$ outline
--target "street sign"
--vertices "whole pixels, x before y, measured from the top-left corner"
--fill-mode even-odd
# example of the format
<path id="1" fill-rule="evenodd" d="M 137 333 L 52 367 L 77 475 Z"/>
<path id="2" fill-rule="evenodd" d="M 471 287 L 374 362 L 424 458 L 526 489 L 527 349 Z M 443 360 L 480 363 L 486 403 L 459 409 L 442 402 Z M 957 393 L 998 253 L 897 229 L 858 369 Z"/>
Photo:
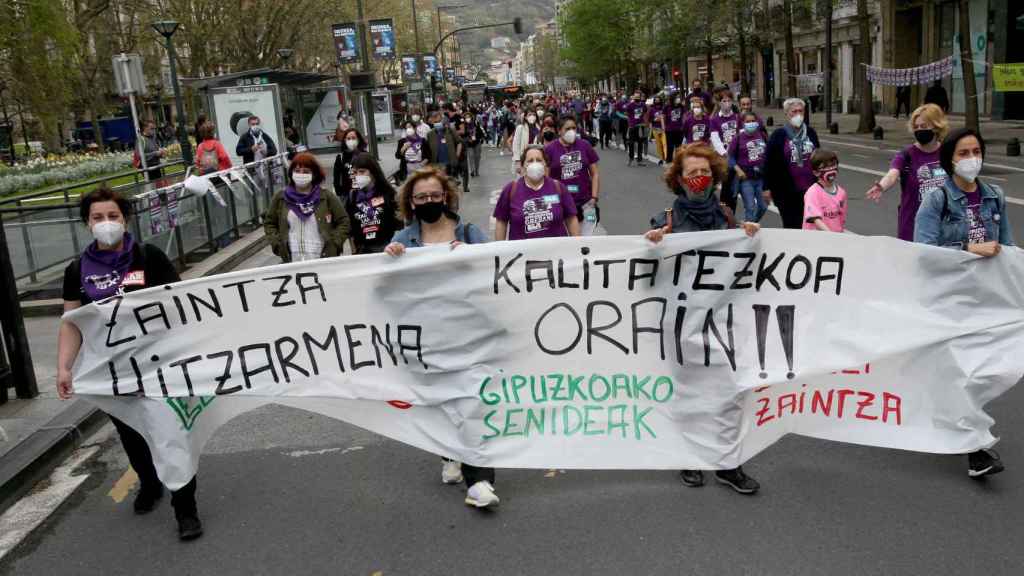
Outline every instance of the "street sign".
<path id="1" fill-rule="evenodd" d="M 119 95 L 123 97 L 134 94 L 142 96 L 147 95 L 147 88 L 142 68 L 142 57 L 137 54 L 126 54 L 122 53 L 112 58 L 112 64 L 116 89 Z"/>

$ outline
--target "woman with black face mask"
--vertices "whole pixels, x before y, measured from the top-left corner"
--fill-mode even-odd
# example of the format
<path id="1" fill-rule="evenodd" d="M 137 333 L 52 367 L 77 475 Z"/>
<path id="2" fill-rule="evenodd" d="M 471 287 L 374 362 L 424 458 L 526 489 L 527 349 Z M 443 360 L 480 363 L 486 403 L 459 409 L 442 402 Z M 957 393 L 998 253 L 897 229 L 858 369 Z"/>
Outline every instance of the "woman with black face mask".
<path id="1" fill-rule="evenodd" d="M 899 181 L 901 188 L 900 202 L 898 210 L 898 237 L 903 240 L 914 241 L 915 219 L 922 200 L 930 191 L 942 188 L 948 175 L 940 164 L 940 147 L 948 131 L 948 123 L 944 112 L 936 104 L 924 104 L 912 112 L 908 124 L 908 131 L 914 136 L 915 142 L 901 150 L 893 159 L 889 171 L 868 190 L 867 198 L 879 202 L 883 193 Z"/>
<path id="2" fill-rule="evenodd" d="M 487 242 L 487 237 L 480 229 L 470 223 L 463 223 L 457 213 L 459 198 L 458 192 L 444 170 L 431 166 L 415 171 L 402 186 L 399 199 L 399 208 L 403 217 L 409 224 L 395 235 L 385 249 L 386 253 L 393 257 L 401 257 L 407 249 L 437 245 L 449 245 L 453 249 L 461 243 L 474 244 Z M 466 505 L 483 508 L 499 505 L 499 499 L 494 492 L 495 473 L 493 468 L 481 468 L 447 459 L 442 459 L 442 482 L 446 484 L 457 484 L 465 480 L 467 488 Z"/>

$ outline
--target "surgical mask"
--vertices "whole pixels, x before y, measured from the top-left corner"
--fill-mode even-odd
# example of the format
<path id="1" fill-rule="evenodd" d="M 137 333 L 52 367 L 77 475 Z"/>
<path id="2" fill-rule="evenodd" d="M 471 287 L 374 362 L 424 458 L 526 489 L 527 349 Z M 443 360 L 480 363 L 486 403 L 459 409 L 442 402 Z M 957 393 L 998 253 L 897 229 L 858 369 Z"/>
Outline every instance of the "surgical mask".
<path id="1" fill-rule="evenodd" d="M 546 168 L 543 162 L 533 162 L 528 164 L 527 163 L 526 172 L 527 178 L 533 181 L 538 181 L 544 177 Z"/>
<path id="2" fill-rule="evenodd" d="M 680 105 L 682 103 L 681 99 L 677 98 L 674 101 L 674 102 L 676 105 Z"/>
<path id="3" fill-rule="evenodd" d="M 694 114 L 699 115 L 702 113 L 702 107 L 698 105 L 693 105 L 695 106 L 690 107 Z"/>
<path id="4" fill-rule="evenodd" d="M 526 119 L 529 124 L 534 124 L 536 121 L 536 116 L 532 115 L 528 115 Z"/>
<path id="5" fill-rule="evenodd" d="M 562 137 L 566 143 L 571 144 L 575 142 L 577 135 L 576 131 L 574 129 L 570 129 L 565 131 Z"/>
<path id="6" fill-rule="evenodd" d="M 935 137 L 935 132 L 931 129 L 923 129 L 919 130 L 915 130 L 914 133 L 915 140 L 922 145 L 927 145 L 933 141 Z"/>
<path id="7" fill-rule="evenodd" d="M 406 136 L 410 138 L 414 136 L 416 132 L 414 128 L 408 127 L 410 128 L 406 128 L 405 132 Z"/>
<path id="8" fill-rule="evenodd" d="M 125 230 L 123 223 L 115 221 L 107 220 L 98 223 L 93 226 L 91 230 L 94 238 L 100 246 L 113 246 L 122 240 Z"/>
<path id="9" fill-rule="evenodd" d="M 371 176 L 367 175 L 356 174 L 353 180 L 353 186 L 357 189 L 363 189 L 369 186 L 372 180 Z"/>
<path id="10" fill-rule="evenodd" d="M 435 122 L 434 124 L 433 122 L 433 127 L 435 130 L 439 130 L 443 128 L 443 123 L 441 122 Z"/>
<path id="11" fill-rule="evenodd" d="M 429 223 L 433 223 L 438 221 L 445 211 L 446 207 L 444 202 L 429 202 L 417 205 L 413 205 L 413 211 L 415 216 L 422 221 Z"/>
<path id="12" fill-rule="evenodd" d="M 744 128 L 747 132 L 752 134 L 757 130 L 759 126 L 758 122 L 744 122 Z"/>
<path id="13" fill-rule="evenodd" d="M 261 132 L 261 126 L 257 124 L 258 125 L 252 125 L 251 124 L 250 129 L 253 133 L 254 134 L 259 135 Z"/>
<path id="14" fill-rule="evenodd" d="M 350 151 L 354 151 L 358 146 L 358 140 L 356 139 L 346 139 L 345 143 L 348 150 Z"/>
<path id="15" fill-rule="evenodd" d="M 970 158 L 966 158 L 955 163 L 954 168 L 954 173 L 969 182 L 974 182 L 982 168 L 983 160 L 979 157 L 972 157 Z"/>
<path id="16" fill-rule="evenodd" d="M 794 116 L 790 117 L 789 121 L 791 125 L 795 128 L 799 129 L 803 124 L 804 118 L 802 114 L 795 114 Z"/>
<path id="17" fill-rule="evenodd" d="M 420 121 L 421 117 L 418 115 L 414 114 L 413 116 L 412 114 L 412 121 L 417 123 Z"/>
<path id="18" fill-rule="evenodd" d="M 296 187 L 303 188 L 309 186 L 312 182 L 313 178 L 313 174 L 301 173 L 293 173 L 292 179 Z"/>

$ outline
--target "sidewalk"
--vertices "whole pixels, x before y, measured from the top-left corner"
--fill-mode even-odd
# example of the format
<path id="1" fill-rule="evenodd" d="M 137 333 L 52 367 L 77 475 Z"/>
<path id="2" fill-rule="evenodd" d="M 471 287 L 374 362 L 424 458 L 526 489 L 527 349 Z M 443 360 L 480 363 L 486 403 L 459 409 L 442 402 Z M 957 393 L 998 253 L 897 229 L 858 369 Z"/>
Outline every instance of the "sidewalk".
<path id="1" fill-rule="evenodd" d="M 1024 121 L 993 121 L 982 118 L 980 124 L 982 134 L 986 141 L 988 155 L 999 156 L 1001 161 L 1019 162 L 1024 168 L 1024 156 L 1006 157 L 1006 145 L 1012 137 L 1024 142 Z M 884 142 L 898 146 L 902 146 L 913 143 L 913 138 L 907 129 L 908 118 L 904 115 L 897 119 L 890 114 L 875 114 L 876 125 L 881 126 L 884 132 Z M 859 114 L 844 114 L 833 112 L 832 118 L 838 125 L 838 135 L 853 141 L 861 140 L 865 143 L 877 143 L 871 134 L 860 134 L 856 132 L 859 122 Z M 825 112 L 817 109 L 811 116 L 810 124 L 822 139 L 830 136 L 825 120 Z M 781 109 L 755 106 L 755 110 L 761 118 L 773 117 L 775 127 L 782 125 L 785 115 Z M 950 130 L 965 126 L 963 116 L 948 116 Z"/>
<path id="2" fill-rule="evenodd" d="M 58 300 L 22 303 L 26 315 L 25 322 L 40 393 L 36 398 L 25 400 L 13 398 L 0 407 L 0 512 L 5 509 L 48 473 L 57 463 L 81 444 L 90 433 L 107 422 L 105 415 L 83 399 L 64 401 L 58 398 L 55 385 L 57 358 L 56 346 L 62 302 Z M 256 230 L 182 273 L 183 280 L 228 272 L 262 249 L 266 243 L 263 230 Z M 386 175 L 398 169 L 398 161 L 395 156 L 396 137 L 377 144 L 382 168 Z M 335 153 L 322 153 L 316 155 L 326 173 L 328 182 L 332 182 Z"/>

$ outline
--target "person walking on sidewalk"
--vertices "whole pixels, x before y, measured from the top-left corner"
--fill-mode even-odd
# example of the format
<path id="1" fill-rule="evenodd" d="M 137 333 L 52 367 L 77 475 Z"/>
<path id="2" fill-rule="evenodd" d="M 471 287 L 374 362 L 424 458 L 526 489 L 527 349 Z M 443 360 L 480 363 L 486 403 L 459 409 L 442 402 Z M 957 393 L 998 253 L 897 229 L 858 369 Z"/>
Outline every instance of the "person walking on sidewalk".
<path id="1" fill-rule="evenodd" d="M 600 102 L 597 106 L 596 112 L 598 121 L 600 146 L 602 150 L 611 146 L 611 142 L 613 130 L 613 108 L 607 97 L 603 96 Z"/>
<path id="2" fill-rule="evenodd" d="M 79 216 L 90 229 L 95 240 L 65 270 L 63 284 L 64 311 L 68 312 L 85 305 L 136 290 L 173 283 L 180 280 L 174 265 L 158 247 L 137 241 L 126 229 L 126 221 L 131 215 L 131 203 L 104 184 L 81 199 Z M 125 452 L 139 479 L 140 488 L 132 505 L 136 514 L 145 514 L 154 510 L 165 489 L 157 474 L 150 449 L 143 435 L 124 422 L 111 416 Z M 82 334 L 73 323 L 62 320 L 59 328 L 57 389 L 61 399 L 70 399 L 73 394 L 72 369 L 82 343 Z M 172 493 L 171 502 L 178 524 L 178 532 L 180 540 L 191 540 L 203 535 L 202 524 L 198 517 L 195 494 L 197 484 L 194 476 L 186 485 Z"/>
<path id="3" fill-rule="evenodd" d="M 770 200 L 777 204 L 785 229 L 799 229 L 803 228 L 804 196 L 805 192 L 817 179 L 813 172 L 810 162 L 811 155 L 820 146 L 816 131 L 804 122 L 805 102 L 798 98 L 789 98 L 783 102 L 783 108 L 788 120 L 786 125 L 778 128 L 772 134 L 767 144 L 765 166 L 765 185 L 771 192 Z"/>
<path id="4" fill-rule="evenodd" d="M 980 135 L 970 128 L 961 128 L 950 134 L 940 148 L 940 166 L 948 175 L 942 187 L 927 192 L 917 213 L 914 234 L 914 242 L 966 251 L 986 258 L 998 255 L 1002 246 L 1015 246 L 1006 206 L 1006 197 L 999 186 L 978 180 L 984 162 L 985 143 Z M 976 479 L 1002 472 L 1004 466 L 998 454 L 993 450 L 987 448 L 968 453 L 968 476 Z M 986 267 L 972 267 L 969 273 L 971 282 L 985 282 Z M 970 370 L 970 377 L 982 379 L 987 378 L 984 363 L 979 363 Z M 989 276 L 987 282 L 1000 282 L 1004 280 Z M 983 307 L 983 302 L 976 300 Z"/>
<path id="5" fill-rule="evenodd" d="M 479 178 L 479 169 L 481 164 L 483 143 L 486 139 L 486 134 L 482 126 L 482 122 L 474 115 L 472 115 L 466 125 L 466 133 L 467 147 L 469 155 L 469 176 Z"/>
<path id="6" fill-rule="evenodd" d="M 725 178 L 726 161 L 707 144 L 700 142 L 687 145 L 679 149 L 664 175 L 664 181 L 676 197 L 671 209 L 657 215 L 651 219 L 651 229 L 643 237 L 655 244 L 660 243 L 667 234 L 728 229 L 732 226 L 714 192 L 717 186 Z M 719 395 L 700 398 L 701 411 L 695 414 L 694 423 L 709 418 L 716 429 L 723 427 L 720 414 L 740 414 L 736 391 L 720 386 Z M 715 471 L 715 479 L 742 494 L 752 494 L 758 491 L 760 484 L 743 471 L 742 467 Z M 680 472 L 681 481 L 688 487 L 698 487 L 704 485 L 704 473 L 700 470 L 685 469 Z M 756 222 L 745 222 L 740 225 L 748 236 L 755 236 L 761 228 Z M 718 454 L 710 454 L 708 459 L 717 459 Z M 739 424 L 726 423 L 726 425 L 738 428 Z"/>
<path id="7" fill-rule="evenodd" d="M 533 110 L 528 110 L 525 115 L 522 122 L 519 123 L 515 129 L 512 141 L 512 153 L 514 168 L 514 173 L 519 174 L 521 168 L 520 161 L 524 150 L 529 146 L 543 144 L 543 137 L 541 123 L 541 118 L 537 116 Z"/>
<path id="8" fill-rule="evenodd" d="M 728 153 L 729 163 L 735 167 L 738 189 L 744 205 L 746 221 L 760 222 L 767 208 L 764 198 L 763 179 L 763 169 L 765 160 L 766 138 L 756 115 L 751 110 L 742 115 L 743 128 L 730 145 Z"/>
<path id="9" fill-rule="evenodd" d="M 908 131 L 913 135 L 915 142 L 907 146 L 893 157 L 889 171 L 867 191 L 867 197 L 877 203 L 885 191 L 889 189 L 899 180 L 901 189 L 897 220 L 898 224 L 897 235 L 902 240 L 913 241 L 915 221 L 922 199 L 932 190 L 941 188 L 945 183 L 947 175 L 940 162 L 940 150 L 942 142 L 948 131 L 948 122 L 944 113 L 937 104 L 925 104 L 914 110 L 908 123 Z"/>
<path id="10" fill-rule="evenodd" d="M 544 150 L 546 156 L 550 163 L 549 175 L 553 179 L 561 183 L 573 198 L 578 219 L 582 220 L 585 206 L 591 205 L 596 208 L 600 191 L 600 182 L 598 166 L 599 156 L 588 141 L 578 136 L 577 129 L 578 124 L 573 116 L 563 116 L 559 121 L 559 131 L 560 137 L 547 145 Z"/>
<path id="11" fill-rule="evenodd" d="M 644 136 L 644 131 L 643 127 L 646 121 L 648 108 L 642 99 L 642 95 L 638 89 L 633 95 L 631 101 L 626 107 L 626 113 L 628 128 L 627 145 L 628 165 L 632 165 L 635 159 L 637 166 L 646 166 L 646 162 L 644 161 L 642 141 Z"/>
<path id="12" fill-rule="evenodd" d="M 196 167 L 201 175 L 208 174 L 231 168 L 231 159 L 223 145 L 215 137 L 216 129 L 212 122 L 206 121 L 200 128 L 196 138 L 200 141 L 196 149 L 195 157 Z"/>
<path id="13" fill-rule="evenodd" d="M 449 245 L 453 249 L 460 244 L 481 244 L 487 242 L 486 234 L 472 224 L 461 220 L 457 213 L 459 202 L 458 191 L 444 172 L 435 166 L 422 169 L 412 174 L 402 187 L 399 198 L 399 208 L 403 219 L 409 222 L 408 226 L 396 233 L 385 249 L 385 253 L 396 258 L 401 257 L 407 250 L 432 245 Z M 465 503 L 476 508 L 487 508 L 500 505 L 500 500 L 494 491 L 495 469 L 488 467 L 478 467 L 443 458 L 441 478 L 444 484 L 457 484 L 464 481 L 467 488 Z"/>
<path id="14" fill-rule="evenodd" d="M 736 136 L 738 129 L 739 119 L 734 108 L 732 92 L 728 88 L 724 88 L 718 92 L 719 100 L 715 111 L 709 120 L 710 140 L 713 147 L 721 156 L 728 158 L 728 148 Z M 727 176 L 723 183 L 720 195 L 723 202 L 735 213 L 737 204 L 737 193 L 735 183 L 735 165 L 729 162 Z"/>
<path id="15" fill-rule="evenodd" d="M 395 156 L 399 161 L 399 168 L 396 174 L 398 181 L 402 182 L 407 178 L 408 174 L 424 166 L 430 157 L 430 151 L 428 143 L 417 131 L 417 127 L 412 121 L 406 122 L 404 136 L 397 142 Z M 347 194 L 338 197 L 346 198 Z"/>
<path id="16" fill-rule="evenodd" d="M 306 152 L 295 155 L 288 168 L 286 188 L 273 196 L 263 217 L 265 233 L 274 254 L 280 257 L 283 263 L 313 260 L 341 255 L 350 228 L 349 219 L 343 203 L 332 191 L 322 187 L 325 179 L 324 173 L 315 156 Z"/>
<path id="17" fill-rule="evenodd" d="M 340 132 L 341 152 L 336 155 L 333 170 L 333 190 L 339 198 L 346 198 L 351 191 L 354 172 L 352 163 L 355 156 L 367 151 L 367 144 L 362 134 L 358 129 L 350 127 Z"/>
<path id="18" fill-rule="evenodd" d="M 263 132 L 260 117 L 253 115 L 248 118 L 248 122 L 249 130 L 240 137 L 236 147 L 236 155 L 241 157 L 244 164 L 246 164 L 269 157 L 277 155 L 278 151 L 276 146 L 270 135 Z"/>

